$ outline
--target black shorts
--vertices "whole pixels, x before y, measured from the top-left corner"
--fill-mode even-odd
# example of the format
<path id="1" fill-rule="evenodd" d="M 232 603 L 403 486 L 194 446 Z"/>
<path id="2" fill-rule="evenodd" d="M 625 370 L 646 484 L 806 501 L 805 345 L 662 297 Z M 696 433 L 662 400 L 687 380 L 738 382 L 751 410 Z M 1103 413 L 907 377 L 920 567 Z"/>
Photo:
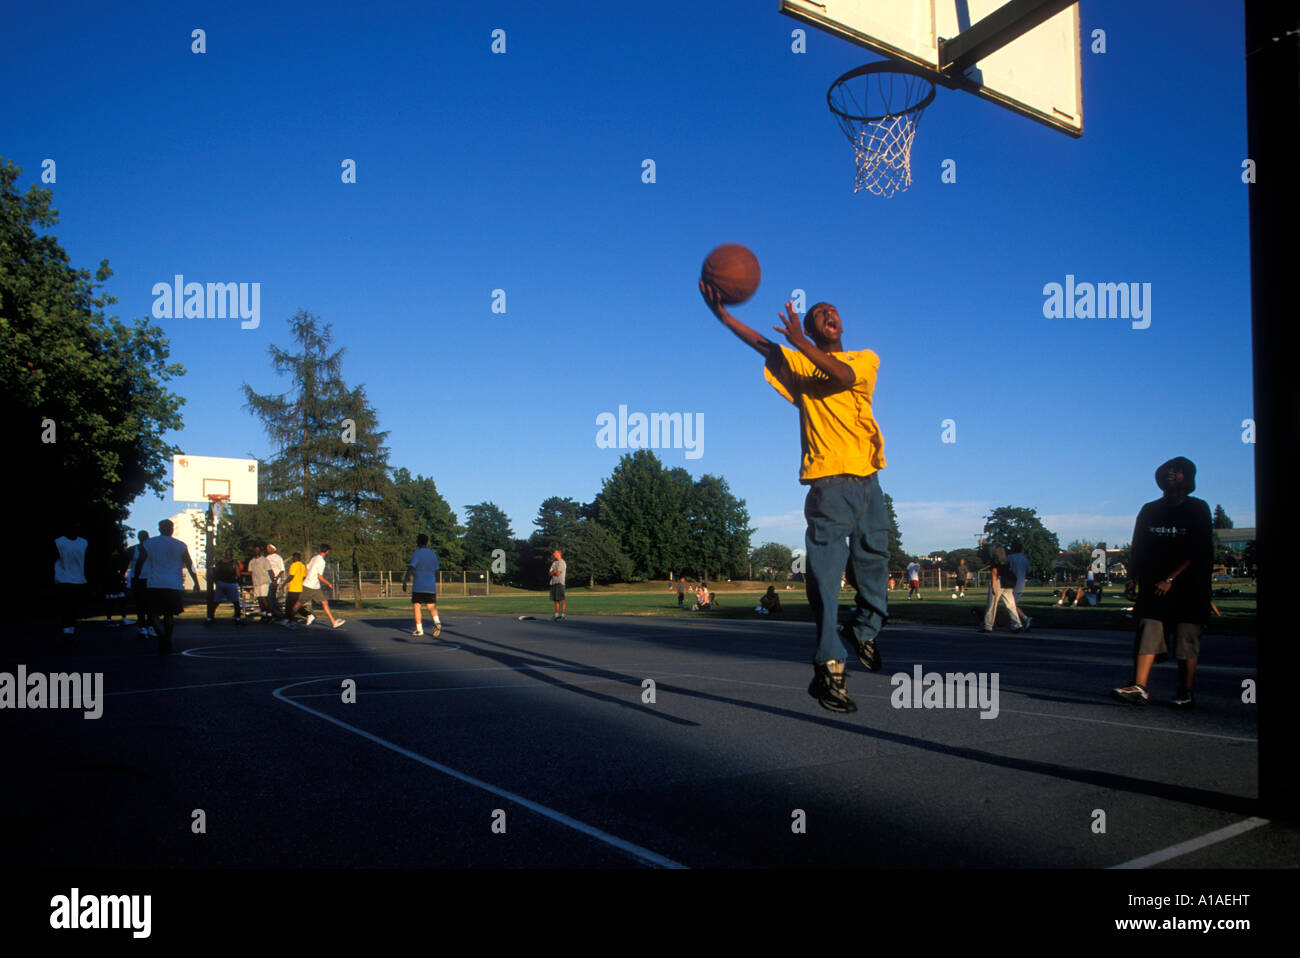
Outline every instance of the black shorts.
<path id="1" fill-rule="evenodd" d="M 561 584 L 555 584 L 550 586 L 550 597 L 553 602 L 560 602 L 565 600 L 565 585 Z"/>
<path id="2" fill-rule="evenodd" d="M 436 604 L 436 592 L 411 592 L 412 604 Z"/>
<path id="3" fill-rule="evenodd" d="M 148 588 L 147 593 L 148 607 L 152 614 L 169 614 L 176 615 L 181 614 L 184 610 L 183 590 L 175 589 L 162 589 Z"/>

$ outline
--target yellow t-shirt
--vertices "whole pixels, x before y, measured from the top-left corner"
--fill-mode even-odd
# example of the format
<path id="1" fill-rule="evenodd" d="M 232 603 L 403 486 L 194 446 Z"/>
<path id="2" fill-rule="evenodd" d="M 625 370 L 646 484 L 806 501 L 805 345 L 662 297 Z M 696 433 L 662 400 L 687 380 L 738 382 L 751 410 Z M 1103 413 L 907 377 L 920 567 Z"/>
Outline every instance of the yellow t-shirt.
<path id="1" fill-rule="evenodd" d="M 290 578 L 286 591 L 297 592 L 301 592 L 303 588 L 303 581 L 306 571 L 305 565 L 299 561 L 294 561 L 288 569 Z"/>
<path id="2" fill-rule="evenodd" d="M 779 378 L 765 365 L 764 377 L 782 396 L 797 406 L 800 413 L 801 445 L 802 452 L 800 481 L 806 483 L 820 477 L 842 474 L 867 476 L 885 467 L 883 436 L 873 415 L 872 401 L 880 360 L 872 350 L 830 353 L 836 358 L 850 366 L 856 375 L 854 385 L 848 389 L 839 388 L 809 359 L 799 352 L 781 346 L 787 366 Z"/>

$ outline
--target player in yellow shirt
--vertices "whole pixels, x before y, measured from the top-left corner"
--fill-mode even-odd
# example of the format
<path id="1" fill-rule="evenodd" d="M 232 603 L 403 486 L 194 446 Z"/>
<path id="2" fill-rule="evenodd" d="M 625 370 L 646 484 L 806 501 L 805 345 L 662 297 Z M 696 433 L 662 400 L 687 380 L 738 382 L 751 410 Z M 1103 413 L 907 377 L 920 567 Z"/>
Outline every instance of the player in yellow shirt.
<path id="1" fill-rule="evenodd" d="M 881 663 L 875 640 L 887 620 L 888 548 L 888 516 L 877 474 L 885 465 L 883 437 L 873 415 L 872 401 L 880 359 L 871 350 L 845 351 L 841 343 L 842 323 L 835 307 L 821 302 L 810 308 L 801 325 L 791 301 L 776 328 L 795 349 L 772 342 L 728 313 L 716 290 L 701 279 L 701 294 L 718 319 L 743 341 L 765 357 L 765 379 L 799 410 L 801 442 L 800 482 L 810 487 L 805 501 L 806 533 L 806 591 L 817 622 L 818 643 L 813 659 L 815 674 L 808 691 L 823 707 L 836 712 L 856 712 L 856 704 L 847 696 L 843 639 L 851 641 L 861 664 L 870 671 L 880 671 Z M 856 591 L 854 615 L 843 631 L 838 630 L 838 595 L 847 562 L 848 579 Z"/>
<path id="2" fill-rule="evenodd" d="M 295 608 L 300 604 L 306 567 L 301 560 L 301 553 L 295 552 L 287 571 L 288 579 L 286 590 L 286 597 L 285 616 L 282 624 L 290 628 L 295 628 Z M 307 610 L 303 609 L 303 615 L 307 616 Z"/>

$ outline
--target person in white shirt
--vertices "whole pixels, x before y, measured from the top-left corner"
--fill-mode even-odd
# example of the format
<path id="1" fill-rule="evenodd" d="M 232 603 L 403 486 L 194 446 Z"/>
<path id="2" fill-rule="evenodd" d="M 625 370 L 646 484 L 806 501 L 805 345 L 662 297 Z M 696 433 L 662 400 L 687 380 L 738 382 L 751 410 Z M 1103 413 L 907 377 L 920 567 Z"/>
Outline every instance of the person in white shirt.
<path id="1" fill-rule="evenodd" d="M 254 547 L 254 553 L 248 564 L 248 568 L 254 595 L 258 603 L 261 621 L 269 621 L 270 617 L 269 597 L 270 575 L 271 569 L 267 559 L 263 554 L 262 546 L 258 545 Z"/>
<path id="2" fill-rule="evenodd" d="M 285 578 L 285 564 L 283 559 L 278 553 L 275 544 L 267 544 L 266 549 L 266 560 L 269 574 L 268 605 L 272 619 L 281 619 L 282 615 L 278 596 L 283 590 Z"/>
<path id="3" fill-rule="evenodd" d="M 427 547 L 429 539 L 427 535 L 421 533 L 417 538 L 417 547 L 407 567 L 402 584 L 403 593 L 406 591 L 408 581 L 412 580 L 412 601 L 414 609 L 415 627 L 412 634 L 416 636 L 423 636 L 421 606 L 426 606 L 433 620 L 433 637 L 439 637 L 441 630 L 441 624 L 436 605 L 436 595 L 438 580 L 439 560 L 437 554 Z"/>
<path id="4" fill-rule="evenodd" d="M 172 652 L 173 616 L 184 612 L 184 571 L 188 571 L 194 584 L 194 592 L 199 592 L 199 580 L 186 544 L 172 536 L 174 525 L 169 519 L 163 519 L 158 524 L 160 535 L 137 547 L 136 576 L 140 578 L 142 569 L 147 559 L 149 567 L 148 578 L 148 600 L 151 630 L 158 639 L 158 651 Z"/>
<path id="5" fill-rule="evenodd" d="M 300 605 L 307 610 L 306 626 L 310 626 L 317 618 L 310 612 L 313 601 L 319 602 L 333 629 L 341 627 L 345 620 L 334 617 L 321 589 L 322 584 L 332 590 L 335 586 L 323 575 L 326 564 L 326 557 L 330 550 L 330 545 L 321 545 L 318 553 L 309 561 L 303 583 L 302 597 Z"/>
<path id="6" fill-rule="evenodd" d="M 85 568 L 88 543 L 75 529 L 69 528 L 62 537 L 55 538 L 53 551 L 54 569 L 55 597 L 65 644 L 73 644 L 76 624 L 85 596 L 87 582 Z"/>
<path id="7" fill-rule="evenodd" d="M 918 561 L 914 559 L 907 567 L 906 570 L 909 581 L 909 599 L 914 598 L 921 599 L 919 580 L 921 567 Z"/>

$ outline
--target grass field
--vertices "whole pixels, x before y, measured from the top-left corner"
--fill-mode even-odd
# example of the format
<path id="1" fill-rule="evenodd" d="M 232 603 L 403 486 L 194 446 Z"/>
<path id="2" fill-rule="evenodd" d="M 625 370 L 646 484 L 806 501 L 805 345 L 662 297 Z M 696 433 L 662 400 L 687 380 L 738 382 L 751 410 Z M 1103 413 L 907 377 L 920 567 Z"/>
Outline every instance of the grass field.
<path id="1" fill-rule="evenodd" d="M 690 612 L 693 595 L 688 592 L 684 609 L 677 608 L 676 595 L 665 587 L 652 589 L 640 584 L 567 590 L 569 616 L 610 615 L 752 619 L 758 629 L 772 617 L 758 615 L 753 611 L 767 585 L 758 583 L 724 583 L 715 589 L 720 606 L 704 612 Z M 1036 629 L 1087 629 L 1128 630 L 1134 622 L 1122 612 L 1129 604 L 1118 589 L 1107 590 L 1099 607 L 1058 607 L 1051 586 L 1029 587 L 1021 599 Z M 969 589 L 965 598 L 953 600 L 949 591 L 923 590 L 923 600 L 908 600 L 906 590 L 897 589 L 890 593 L 890 614 L 892 623 L 976 628 L 978 621 L 973 612 L 984 613 L 986 592 Z M 486 596 L 442 596 L 438 603 L 440 612 L 450 615 L 469 613 L 551 616 L 554 608 L 546 593 L 514 591 Z M 1256 595 L 1247 580 L 1231 583 L 1241 594 L 1214 598 L 1221 615 L 1212 619 L 1207 631 L 1211 634 L 1246 636 L 1256 635 Z M 812 621 L 813 617 L 801 583 L 787 591 L 778 585 L 783 607 L 782 621 Z M 361 614 L 371 617 L 411 618 L 410 598 L 363 599 Z M 333 601 L 330 607 L 343 618 L 358 614 L 351 600 Z M 841 610 L 852 605 L 852 591 L 841 592 Z M 202 618 L 202 608 L 191 604 L 185 618 Z M 1007 612 L 999 607 L 998 628 L 1007 626 Z M 217 614 L 229 616 L 228 605 Z"/>

